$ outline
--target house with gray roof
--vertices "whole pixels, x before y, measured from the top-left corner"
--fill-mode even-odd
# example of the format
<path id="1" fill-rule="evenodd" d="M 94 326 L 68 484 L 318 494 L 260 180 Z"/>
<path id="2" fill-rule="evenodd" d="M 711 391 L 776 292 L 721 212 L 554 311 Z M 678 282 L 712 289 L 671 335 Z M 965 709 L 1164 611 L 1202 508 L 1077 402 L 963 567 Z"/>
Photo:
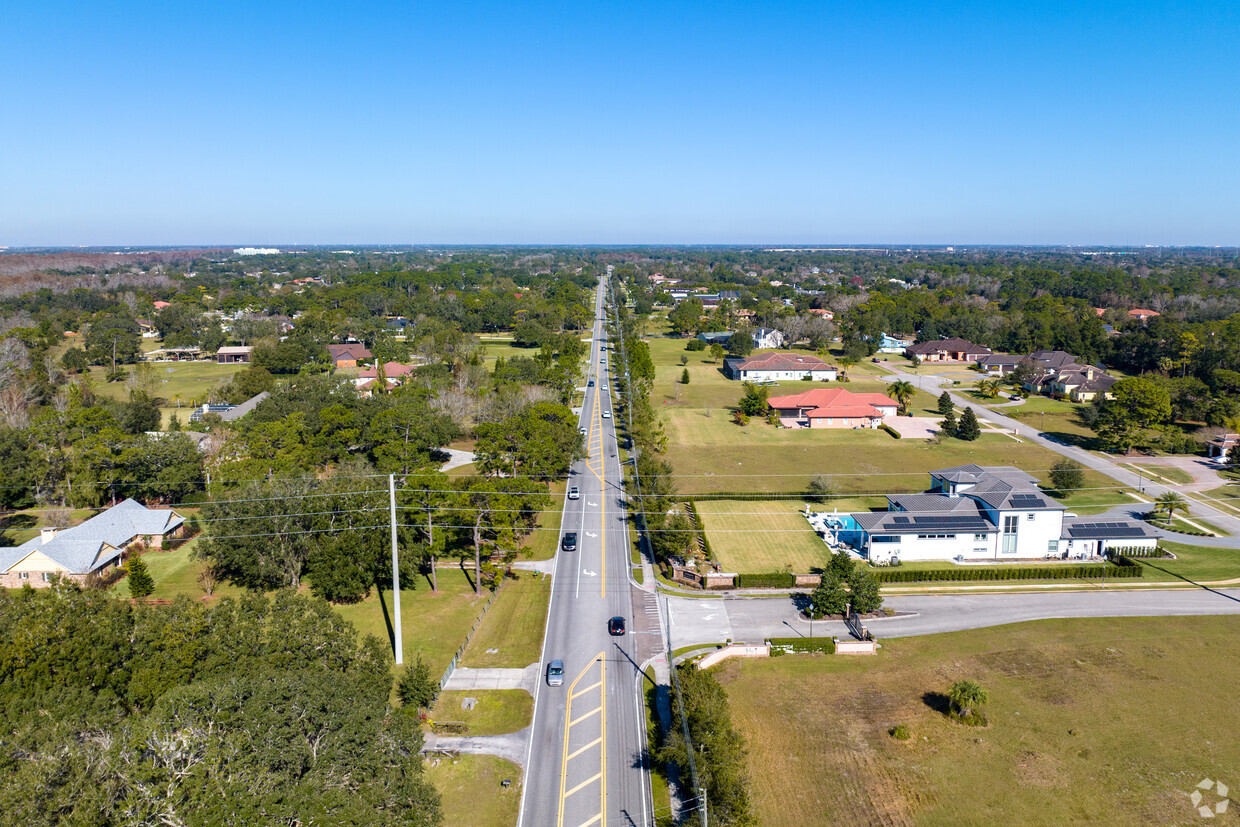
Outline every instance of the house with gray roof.
<path id="1" fill-rule="evenodd" d="M 14 588 L 24 586 L 47 587 L 56 576 L 81 582 L 91 576 L 122 565 L 129 551 L 141 547 L 161 547 L 165 539 L 175 538 L 184 526 L 184 517 L 171 509 L 149 509 L 132 499 L 128 499 L 73 528 L 44 527 L 39 535 L 19 546 L 0 549 L 0 586 Z"/>
<path id="2" fill-rule="evenodd" d="M 889 564 L 896 561 L 973 561 L 1093 558 L 1111 549 L 1155 547 L 1158 538 L 1141 522 L 1117 519 L 1081 518 L 1067 515 L 1065 507 L 1039 489 L 1036 478 L 1014 467 L 969 464 L 931 471 L 931 488 L 924 493 L 888 496 L 888 511 L 853 514 L 857 550 L 873 564 Z"/>

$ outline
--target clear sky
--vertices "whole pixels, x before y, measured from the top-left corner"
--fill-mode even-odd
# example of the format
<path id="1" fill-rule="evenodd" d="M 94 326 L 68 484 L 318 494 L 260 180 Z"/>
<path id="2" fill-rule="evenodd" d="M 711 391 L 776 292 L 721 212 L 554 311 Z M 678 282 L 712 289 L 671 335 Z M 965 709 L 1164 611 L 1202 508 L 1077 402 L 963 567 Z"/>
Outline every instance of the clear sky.
<path id="1" fill-rule="evenodd" d="M 0 245 L 415 243 L 791 243 L 1240 244 L 1240 4 L 1232 0 L 1169 2 L 834 2 L 417 2 L 73 2 L 10 0 L 0 5 Z"/>

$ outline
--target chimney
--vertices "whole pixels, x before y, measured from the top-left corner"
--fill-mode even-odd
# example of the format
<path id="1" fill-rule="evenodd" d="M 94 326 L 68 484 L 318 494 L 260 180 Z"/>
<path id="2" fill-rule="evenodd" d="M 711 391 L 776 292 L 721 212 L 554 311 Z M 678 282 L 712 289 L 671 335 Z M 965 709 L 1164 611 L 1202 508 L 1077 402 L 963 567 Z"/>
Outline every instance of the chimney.
<path id="1" fill-rule="evenodd" d="M 41 543 L 45 544 L 52 540 L 56 536 L 57 528 L 53 527 L 45 527 L 40 530 Z"/>

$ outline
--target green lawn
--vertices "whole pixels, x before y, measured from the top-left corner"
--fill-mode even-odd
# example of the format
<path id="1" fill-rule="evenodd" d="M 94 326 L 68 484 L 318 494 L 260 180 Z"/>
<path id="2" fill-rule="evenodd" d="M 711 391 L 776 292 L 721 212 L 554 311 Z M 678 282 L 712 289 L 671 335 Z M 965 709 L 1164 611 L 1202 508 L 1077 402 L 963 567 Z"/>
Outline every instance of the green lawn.
<path id="1" fill-rule="evenodd" d="M 804 503 L 793 500 L 753 501 L 703 500 L 696 504 L 717 562 L 724 571 L 746 573 L 781 571 L 790 565 L 793 571 L 804 573 L 823 568 L 830 558 L 830 550 L 800 512 Z"/>
<path id="2" fill-rule="evenodd" d="M 510 827 L 517 821 L 521 791 L 522 769 L 517 765 L 494 756 L 462 754 L 456 760 L 435 756 L 428 760 L 426 772 L 428 778 L 440 792 L 444 827 Z M 513 782 L 506 788 L 501 785 L 504 779 Z"/>
<path id="3" fill-rule="evenodd" d="M 1006 414 L 1041 433 L 1045 433 L 1066 443 L 1088 450 L 1100 450 L 1103 445 L 1093 431 L 1079 421 L 1079 412 L 1082 406 L 1038 397 L 1033 397 L 1021 406 L 1001 411 Z"/>
<path id="4" fill-rule="evenodd" d="M 517 690 L 470 690 L 466 691 L 450 690 L 441 692 L 430 715 L 431 720 L 438 723 L 449 722 L 463 722 L 467 728 L 463 734 L 474 735 L 495 735 L 516 732 L 531 724 L 533 710 L 533 698 L 527 691 Z M 472 711 L 461 708 L 464 698 L 474 697 L 477 702 Z"/>
<path id="5" fill-rule="evenodd" d="M 193 559 L 191 553 L 200 540 L 196 538 L 190 540 L 179 549 L 168 551 L 152 549 L 142 555 L 155 583 L 153 598 L 168 599 L 185 594 L 193 599 L 200 599 L 206 596 L 198 580 L 203 567 L 202 561 Z M 130 598 L 128 578 L 123 578 L 110 589 L 115 596 L 125 599 Z M 241 594 L 244 590 L 221 582 L 216 587 L 213 594 L 220 596 Z"/>
<path id="6" fill-rule="evenodd" d="M 1119 504 L 1133 504 L 1138 502 L 1125 493 L 1132 490 L 1120 485 L 1113 479 L 1097 471 L 1085 470 L 1083 483 L 1081 488 L 1064 497 L 1055 497 L 1072 512 L 1082 516 L 1101 513 Z"/>
<path id="7" fill-rule="evenodd" d="M 165 426 L 176 412 L 182 424 L 186 426 L 191 409 L 202 404 L 213 387 L 227 382 L 238 371 L 248 366 L 243 364 L 222 365 L 213 361 L 189 362 L 156 362 L 148 363 L 154 383 L 154 394 L 164 400 L 161 410 Z M 124 400 L 128 398 L 129 388 L 125 381 L 108 383 L 105 379 L 106 367 L 95 366 L 89 369 L 96 394 L 107 399 Z M 135 366 L 124 366 L 131 373 L 135 370 Z"/>
<path id="8" fill-rule="evenodd" d="M 1177 559 L 1140 559 L 1147 569 L 1144 579 L 1182 583 L 1186 582 L 1211 582 L 1240 578 L 1240 549 L 1206 547 L 1163 540 L 1159 543 L 1161 547 L 1175 554 Z"/>
<path id="9" fill-rule="evenodd" d="M 1240 515 L 1240 485 L 1229 484 L 1204 492 L 1200 492 L 1192 496 L 1202 499 L 1225 513 Z"/>
<path id="10" fill-rule="evenodd" d="M 747 740 L 753 808 L 767 825 L 850 824 L 981 825 L 1008 824 L 1192 824 L 1200 822 L 1187 797 L 1201 778 L 1224 779 L 1240 765 L 1240 740 L 1235 739 L 1234 687 L 1240 678 L 1240 617 L 1051 620 L 927 637 L 885 640 L 878 658 L 788 656 L 767 660 L 733 660 L 719 667 L 737 728 Z M 988 728 L 965 727 L 941 713 L 941 697 L 957 679 L 973 679 L 989 691 Z M 887 733 L 898 723 L 910 727 L 912 739 L 898 742 Z"/>
<path id="11" fill-rule="evenodd" d="M 550 597 L 551 579 L 534 573 L 520 572 L 517 579 L 505 580 L 494 603 L 488 611 L 466 650 L 461 665 L 472 668 L 496 667 L 523 668 L 540 659 L 548 602 Z"/>
<path id="12" fill-rule="evenodd" d="M 1159 482 L 1168 482 L 1179 485 L 1191 484 L 1194 478 L 1190 473 L 1178 467 L 1153 464 L 1126 463 L 1125 465 L 1148 479 L 1154 479 Z"/>
<path id="13" fill-rule="evenodd" d="M 567 485 L 564 481 L 556 481 L 550 486 L 551 504 L 538 515 L 537 527 L 523 541 L 520 554 L 521 559 L 536 561 L 549 560 L 556 554 L 558 544 Z M 470 465 L 470 472 L 474 467 Z"/>

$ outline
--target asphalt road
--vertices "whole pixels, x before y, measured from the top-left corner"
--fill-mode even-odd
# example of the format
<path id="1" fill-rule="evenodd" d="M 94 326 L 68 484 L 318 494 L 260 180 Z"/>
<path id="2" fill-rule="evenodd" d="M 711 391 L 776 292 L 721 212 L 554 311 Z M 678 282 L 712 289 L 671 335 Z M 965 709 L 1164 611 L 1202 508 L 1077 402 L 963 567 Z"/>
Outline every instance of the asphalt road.
<path id="1" fill-rule="evenodd" d="M 650 795 L 645 762 L 645 726 L 637 686 L 643 631 L 634 632 L 629 551 L 614 419 L 602 415 L 612 410 L 611 391 L 602 391 L 602 384 L 611 384 L 601 360 L 613 357 L 612 352 L 602 352 L 603 291 L 599 290 L 589 370 L 597 385 L 586 390 L 580 422 L 587 432 L 588 458 L 574 465 L 567 485 L 579 487 L 580 499 L 565 501 L 561 533 L 577 532 L 577 551 L 557 553 L 522 799 L 519 826 L 649 825 Z M 553 659 L 564 660 L 564 684 L 555 688 L 546 684 L 546 666 Z M 630 631 L 621 637 L 608 634 L 607 621 L 613 616 L 625 617 Z"/>
<path id="2" fill-rule="evenodd" d="M 1227 614 L 1240 614 L 1240 589 L 1201 589 L 1188 590 L 994 594 L 960 595 L 905 595 L 884 598 L 885 607 L 908 615 L 866 622 L 877 638 L 937 634 L 1048 618 L 1125 617 Z M 743 598 L 696 598 L 667 596 L 673 648 L 732 641 L 755 644 L 772 637 L 849 636 L 843 622 L 816 621 L 811 624 L 799 616 L 793 597 Z"/>

